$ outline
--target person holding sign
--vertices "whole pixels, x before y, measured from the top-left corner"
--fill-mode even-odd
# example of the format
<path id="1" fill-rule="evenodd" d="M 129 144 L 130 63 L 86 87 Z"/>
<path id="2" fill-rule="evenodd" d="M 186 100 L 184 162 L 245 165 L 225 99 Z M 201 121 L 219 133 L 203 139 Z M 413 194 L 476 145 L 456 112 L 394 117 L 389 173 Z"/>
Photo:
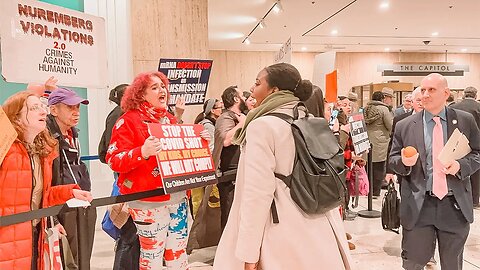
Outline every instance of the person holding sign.
<path id="1" fill-rule="evenodd" d="M 106 155 L 106 159 L 112 170 L 119 173 L 118 184 L 121 194 L 128 194 L 155 189 L 163 188 L 162 180 L 156 158 L 162 147 L 159 139 L 149 135 L 148 123 L 177 124 L 176 118 L 166 110 L 169 98 L 167 77 L 162 72 L 149 72 L 137 75 L 131 85 L 127 87 L 121 102 L 122 109 L 125 113 L 120 117 L 113 128 L 111 140 Z M 152 197 L 128 203 L 130 213 L 137 229 L 141 247 L 140 254 L 140 269 L 162 269 L 163 257 L 169 270 L 187 270 L 187 259 L 186 248 L 188 236 L 187 225 L 187 191 L 182 191 L 161 196 Z"/>
<path id="2" fill-rule="evenodd" d="M 295 156 L 295 144 L 291 125 L 277 117 L 267 115 L 272 112 L 293 115 L 293 108 L 301 101 L 307 100 L 313 94 L 311 81 L 303 80 L 295 67 L 286 63 L 270 65 L 259 72 L 252 95 L 260 105 L 248 114 L 245 125 L 234 134 L 233 142 L 237 145 L 242 145 L 235 188 L 235 196 L 225 229 L 217 249 L 214 264 L 214 270 L 240 270 L 319 269 L 319 261 L 322 265 L 321 269 L 351 269 L 349 252 L 342 221 L 337 208 L 321 214 L 307 216 L 294 202 L 284 182 L 275 176 L 275 172 L 288 175 L 293 171 Z M 280 222 L 275 224 L 272 216 L 271 207 L 274 199 Z"/>
<path id="3" fill-rule="evenodd" d="M 15 94 L 8 98 L 2 107 L 18 134 L 17 138 L 10 147 L 0 167 L 0 215 L 9 215 L 65 203 L 68 199 L 75 198 L 87 201 L 93 200 L 90 192 L 80 190 L 78 185 L 73 184 L 52 187 L 52 161 L 59 155 L 55 149 L 57 144 L 56 140 L 51 137 L 46 127 L 46 120 L 47 114 L 46 107 L 33 92 L 23 91 Z M 43 240 L 45 236 L 46 221 L 36 219 L 31 221 L 0 228 L 0 269 L 10 270 L 17 269 L 44 269 L 43 261 Z M 65 231 L 61 225 L 57 223 L 58 231 L 64 235 Z"/>

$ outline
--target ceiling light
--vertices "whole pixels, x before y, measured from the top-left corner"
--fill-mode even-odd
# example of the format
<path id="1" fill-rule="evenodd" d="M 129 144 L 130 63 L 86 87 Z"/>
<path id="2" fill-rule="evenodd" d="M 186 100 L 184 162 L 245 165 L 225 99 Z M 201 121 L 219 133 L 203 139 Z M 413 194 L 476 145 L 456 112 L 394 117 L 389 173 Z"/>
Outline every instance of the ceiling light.
<path id="1" fill-rule="evenodd" d="M 463 52 L 467 52 L 467 50 L 468 49 L 464 48 L 460 50 Z"/>
<path id="2" fill-rule="evenodd" d="M 249 37 L 246 37 L 244 41 L 245 44 L 249 45 L 251 43 Z"/>
<path id="3" fill-rule="evenodd" d="M 385 48 L 384 51 L 389 52 L 390 50 L 390 48 Z"/>
<path id="4" fill-rule="evenodd" d="M 434 32 L 430 35 L 434 36 L 438 36 L 440 34 L 438 32 Z"/>
<path id="5" fill-rule="evenodd" d="M 306 51 L 308 49 L 306 47 L 302 47 L 301 49 L 302 51 Z"/>
<path id="6" fill-rule="evenodd" d="M 280 0 L 278 0 L 275 4 L 273 8 L 272 9 L 274 12 L 278 14 L 279 13 L 283 11 L 283 8 L 281 4 Z"/>
<path id="7" fill-rule="evenodd" d="M 387 9 L 389 7 L 389 3 L 387 2 L 383 2 L 380 4 L 380 8 L 383 9 Z"/>
<path id="8" fill-rule="evenodd" d="M 338 34 L 338 30 L 332 30 L 331 33 L 331 35 L 337 35 Z"/>
<path id="9" fill-rule="evenodd" d="M 266 28 L 266 25 L 264 20 L 262 18 L 259 23 L 259 27 L 262 29 Z"/>

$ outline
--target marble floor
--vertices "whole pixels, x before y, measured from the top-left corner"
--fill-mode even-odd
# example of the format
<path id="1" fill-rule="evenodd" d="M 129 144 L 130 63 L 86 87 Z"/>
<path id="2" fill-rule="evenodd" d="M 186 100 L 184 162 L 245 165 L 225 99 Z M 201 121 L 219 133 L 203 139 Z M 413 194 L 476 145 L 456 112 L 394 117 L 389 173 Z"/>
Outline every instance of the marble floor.
<path id="1" fill-rule="evenodd" d="M 382 230 L 380 217 L 371 219 L 367 218 L 358 217 L 354 220 L 345 222 L 346 229 L 353 237 L 352 242 L 356 245 L 356 249 L 351 251 L 354 262 L 354 269 L 363 270 L 401 270 L 400 247 L 401 236 L 395 233 Z M 113 253 L 114 241 L 99 228 L 96 235 L 91 265 L 91 270 L 101 270 L 112 269 L 114 252 Z M 480 210 L 476 209 L 474 211 L 476 223 L 472 224 L 470 234 L 465 247 L 463 270 L 480 270 Z M 190 269 L 195 270 L 202 270 L 213 269 L 209 265 L 213 260 L 216 247 L 193 251 L 189 258 Z M 354 211 L 366 210 L 367 206 L 367 202 L 366 198 L 361 198 L 358 207 Z M 373 200 L 373 210 L 381 210 L 381 199 Z M 439 270 L 441 266 L 433 266 L 425 269 L 434 269 Z M 99 212 L 99 217 L 103 217 L 103 213 Z M 437 253 L 436 259 L 439 260 Z"/>

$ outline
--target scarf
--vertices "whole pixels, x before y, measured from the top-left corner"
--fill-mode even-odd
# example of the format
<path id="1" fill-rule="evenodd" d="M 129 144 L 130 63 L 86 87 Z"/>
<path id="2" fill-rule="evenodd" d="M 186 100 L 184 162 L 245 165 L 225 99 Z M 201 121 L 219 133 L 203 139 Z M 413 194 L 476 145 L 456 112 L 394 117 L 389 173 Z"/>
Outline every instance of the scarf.
<path id="1" fill-rule="evenodd" d="M 244 126 L 236 131 L 233 138 L 233 144 L 239 145 L 243 145 L 245 143 L 246 135 L 246 131 L 249 124 L 254 120 L 271 112 L 285 104 L 296 101 L 299 101 L 299 99 L 293 95 L 291 91 L 280 90 L 266 97 L 263 101 L 260 106 L 250 111 L 247 115 Z"/>
<path id="2" fill-rule="evenodd" d="M 167 112 L 166 108 L 156 108 L 152 106 L 149 102 L 145 101 L 138 107 L 138 109 L 142 114 L 146 116 L 155 123 L 161 122 L 159 121 L 164 118 L 168 118 L 171 125 L 172 124 L 176 124 L 177 122 L 174 116 Z"/>

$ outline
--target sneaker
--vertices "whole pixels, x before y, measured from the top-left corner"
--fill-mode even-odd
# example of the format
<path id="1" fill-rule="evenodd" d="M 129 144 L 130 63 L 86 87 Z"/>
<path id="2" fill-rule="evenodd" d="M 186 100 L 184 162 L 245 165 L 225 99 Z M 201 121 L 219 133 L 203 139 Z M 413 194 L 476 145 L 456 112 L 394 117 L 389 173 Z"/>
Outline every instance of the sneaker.
<path id="1" fill-rule="evenodd" d="M 348 242 L 349 250 L 355 250 L 356 248 L 355 244 L 354 244 L 350 242 Z"/>
<path id="2" fill-rule="evenodd" d="M 346 236 L 347 240 L 351 240 L 352 238 L 351 234 L 347 233 L 346 232 Z"/>

